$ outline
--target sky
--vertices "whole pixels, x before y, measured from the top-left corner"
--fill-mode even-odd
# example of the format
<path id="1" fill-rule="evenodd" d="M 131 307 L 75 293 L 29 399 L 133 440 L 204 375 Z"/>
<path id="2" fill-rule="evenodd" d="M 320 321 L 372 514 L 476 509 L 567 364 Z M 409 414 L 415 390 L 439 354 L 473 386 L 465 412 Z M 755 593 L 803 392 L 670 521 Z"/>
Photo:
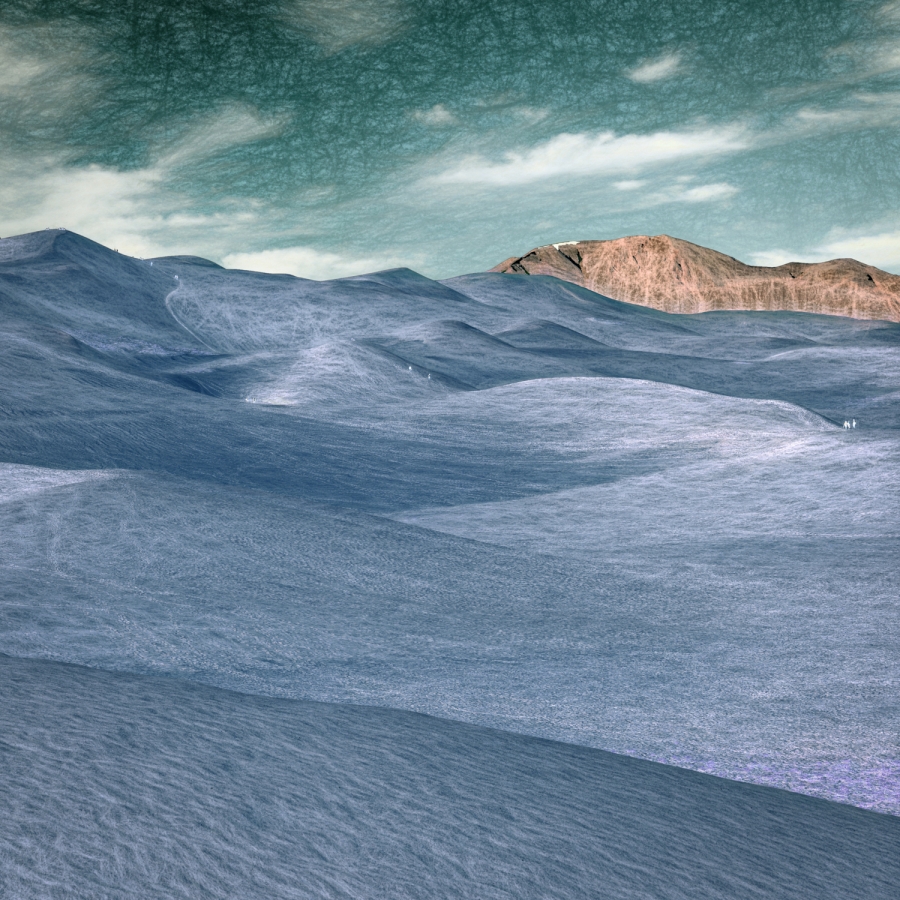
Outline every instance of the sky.
<path id="1" fill-rule="evenodd" d="M 63 226 L 133 256 L 194 254 L 226 265 L 323 279 L 405 265 L 436 279 L 480 271 L 544 243 L 666 233 L 762 265 L 850 256 L 900 274 L 900 0 L 384 0 L 4 0 L 0 5 L 0 236 Z"/>

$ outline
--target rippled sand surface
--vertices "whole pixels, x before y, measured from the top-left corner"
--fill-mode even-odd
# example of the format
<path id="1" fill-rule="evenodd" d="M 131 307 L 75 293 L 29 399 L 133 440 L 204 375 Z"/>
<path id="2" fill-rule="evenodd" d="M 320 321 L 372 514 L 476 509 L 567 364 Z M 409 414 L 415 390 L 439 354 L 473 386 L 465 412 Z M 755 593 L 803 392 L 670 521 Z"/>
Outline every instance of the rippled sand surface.
<path id="1" fill-rule="evenodd" d="M 0 240 L 0 585 L 0 648 L 3 676 L 0 788 L 7 810 L 0 887 L 12 896 L 443 896 L 888 897 L 897 881 L 900 756 L 898 729 L 900 325 L 805 314 L 716 312 L 686 317 L 616 302 L 553 278 L 487 274 L 434 282 L 403 269 L 325 283 L 226 270 L 192 258 L 132 260 L 64 231 Z"/>

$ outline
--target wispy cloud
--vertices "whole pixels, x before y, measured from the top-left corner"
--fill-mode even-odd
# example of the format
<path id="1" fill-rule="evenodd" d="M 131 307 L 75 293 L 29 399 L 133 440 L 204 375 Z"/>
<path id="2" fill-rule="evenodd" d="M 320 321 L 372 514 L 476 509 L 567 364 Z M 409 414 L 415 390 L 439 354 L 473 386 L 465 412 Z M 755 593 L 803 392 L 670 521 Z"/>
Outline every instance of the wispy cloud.
<path id="1" fill-rule="evenodd" d="M 456 116 L 442 104 L 437 104 L 426 110 L 417 110 L 412 113 L 412 117 L 416 120 L 424 124 L 431 126 L 445 126 L 454 124 L 458 121 Z"/>
<path id="2" fill-rule="evenodd" d="M 264 117 L 253 107 L 246 104 L 233 103 L 222 107 L 214 113 L 195 121 L 187 131 L 170 143 L 160 155 L 156 164 L 157 169 L 168 169 L 205 159 L 231 147 L 240 146 L 264 139 L 276 137 L 283 131 L 288 121 L 286 117 Z"/>
<path id="3" fill-rule="evenodd" d="M 103 82 L 96 72 L 103 52 L 83 39 L 78 27 L 64 28 L 48 25 L 33 29 L 17 29 L 0 25 L 0 135 L 14 141 L 33 142 L 39 134 L 58 142 L 61 134 L 53 129 L 59 126 L 65 128 L 78 119 L 103 91 Z"/>
<path id="4" fill-rule="evenodd" d="M 0 181 L 5 185 L 0 195 L 0 222 L 3 234 L 22 233 L 60 225 L 133 255 L 145 256 L 184 251 L 184 246 L 215 246 L 246 230 L 257 215 L 258 202 L 219 197 L 203 215 L 196 212 L 196 201 L 178 191 L 178 172 L 230 147 L 269 137 L 281 128 L 283 124 L 262 118 L 251 107 L 232 105 L 203 120 L 172 143 L 158 150 L 155 162 L 139 169 L 121 170 L 98 165 L 74 166 L 61 154 L 32 157 L 5 155 L 0 158 Z"/>
<path id="5" fill-rule="evenodd" d="M 878 9 L 876 15 L 883 20 L 900 22 L 900 0 L 894 0 L 885 4 Z"/>
<path id="6" fill-rule="evenodd" d="M 561 134 L 526 150 L 507 152 L 501 161 L 491 161 L 482 156 L 468 156 L 431 180 L 438 183 L 507 186 L 525 184 L 553 178 L 637 172 L 651 166 L 685 160 L 709 158 L 746 149 L 750 143 L 750 137 L 742 127 L 730 126 L 683 132 L 658 132 L 646 135 L 630 134 L 618 136 L 612 132 Z"/>
<path id="7" fill-rule="evenodd" d="M 807 141 L 816 137 L 830 134 L 849 133 L 873 128 L 894 127 L 900 125 L 900 90 L 863 90 L 858 89 L 846 93 L 840 101 L 831 99 L 822 105 L 810 105 L 784 112 L 782 118 L 766 129 L 754 131 L 751 136 L 754 148 L 773 147 L 798 141 Z M 829 83 L 826 87 L 833 92 L 835 88 L 846 88 L 848 83 Z M 791 92 L 787 95 L 790 99 L 797 100 L 796 92 Z M 807 95 L 812 91 L 804 89 L 801 93 Z"/>
<path id="8" fill-rule="evenodd" d="M 474 102 L 474 107 L 478 110 L 488 110 L 501 115 L 507 115 L 530 124 L 534 124 L 543 121 L 550 115 L 551 111 L 549 107 L 534 106 L 523 103 L 522 95 L 512 92 L 504 92 L 493 96 L 477 98 Z"/>
<path id="9" fill-rule="evenodd" d="M 769 135 L 779 141 L 801 139 L 817 134 L 852 131 L 869 128 L 896 125 L 900 120 L 900 92 L 893 91 L 871 92 L 859 91 L 850 96 L 844 105 L 827 108 L 815 107 L 802 108 L 786 119 L 783 124 Z"/>
<path id="10" fill-rule="evenodd" d="M 813 92 L 832 89 L 836 86 L 857 84 L 871 78 L 900 71 L 900 6 L 899 2 L 891 2 L 870 14 L 881 27 L 881 33 L 865 41 L 855 41 L 841 44 L 830 49 L 826 55 L 847 70 L 834 78 L 808 87 Z"/>
<path id="11" fill-rule="evenodd" d="M 0 95 L 9 95 L 15 93 L 46 72 L 50 67 L 49 60 L 26 50 L 17 44 L 11 32 L 7 29 L 2 29 L 0 33 Z"/>
<path id="12" fill-rule="evenodd" d="M 628 179 L 614 182 L 612 186 L 621 191 L 631 191 L 639 189 L 647 184 L 647 180 L 637 179 Z"/>
<path id="13" fill-rule="evenodd" d="M 526 106 L 514 106 L 512 111 L 517 117 L 531 124 L 535 124 L 542 121 L 547 118 L 550 113 L 549 108 Z"/>
<path id="14" fill-rule="evenodd" d="M 761 251 L 748 254 L 747 259 L 747 263 L 751 265 L 766 267 L 776 267 L 784 264 L 788 262 L 811 261 L 803 258 L 799 255 L 782 249 L 770 249 L 772 250 Z"/>
<path id="15" fill-rule="evenodd" d="M 280 274 L 289 274 L 316 280 L 331 279 L 366 273 L 418 263 L 418 260 L 403 259 L 393 256 L 377 256 L 363 257 L 320 250 L 307 246 L 295 246 L 286 248 L 266 250 L 257 252 L 239 252 L 226 255 L 223 262 L 227 267 Z"/>
<path id="16" fill-rule="evenodd" d="M 672 52 L 644 62 L 632 69 L 626 71 L 626 77 L 637 83 L 654 83 L 668 79 L 684 69 L 681 54 Z"/>
<path id="17" fill-rule="evenodd" d="M 192 200 L 167 187 L 165 170 L 156 168 L 127 171 L 119 171 L 95 165 L 75 169 L 48 158 L 40 163 L 18 164 L 18 171 L 7 162 L 0 172 L 0 178 L 15 188 L 0 192 L 0 219 L 4 235 L 34 231 L 50 227 L 66 227 L 128 254 L 142 257 L 187 252 L 187 247 L 198 253 L 230 241 L 236 244 L 255 222 L 257 214 L 250 204 L 222 200 L 217 211 L 198 215 Z"/>
<path id="18" fill-rule="evenodd" d="M 381 44 L 389 42 L 408 28 L 414 17 L 414 6 L 404 0 L 294 0 L 282 11 L 282 20 L 306 32 L 329 53 L 334 53 L 354 44 Z"/>
<path id="19" fill-rule="evenodd" d="M 729 199 L 739 192 L 739 188 L 726 182 L 716 182 L 688 187 L 688 181 L 678 178 L 669 184 L 652 186 L 649 190 L 641 192 L 629 202 L 629 209 L 646 209 L 672 203 L 686 203 L 691 204 L 715 202 Z"/>
<path id="20" fill-rule="evenodd" d="M 819 256 L 826 259 L 850 257 L 879 267 L 896 269 L 900 268 L 900 230 L 884 232 L 852 235 L 847 235 L 830 240 L 816 251 Z"/>
<path id="21" fill-rule="evenodd" d="M 849 233 L 835 232 L 821 244 L 813 248 L 801 252 L 776 249 L 754 253 L 749 257 L 753 264 L 763 266 L 776 266 L 793 261 L 818 262 L 843 258 L 852 258 L 871 265 L 891 271 L 900 271 L 900 230 Z"/>
<path id="22" fill-rule="evenodd" d="M 724 199 L 732 196 L 738 193 L 738 188 L 727 183 L 720 182 L 695 187 L 683 191 L 675 195 L 674 200 L 682 202 L 696 203 Z"/>

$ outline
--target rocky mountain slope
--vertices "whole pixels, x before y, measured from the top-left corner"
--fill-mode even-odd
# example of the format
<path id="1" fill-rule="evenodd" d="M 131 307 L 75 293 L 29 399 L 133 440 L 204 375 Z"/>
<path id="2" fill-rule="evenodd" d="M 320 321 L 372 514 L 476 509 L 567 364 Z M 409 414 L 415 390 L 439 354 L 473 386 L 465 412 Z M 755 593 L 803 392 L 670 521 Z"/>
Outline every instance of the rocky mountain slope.
<path id="1" fill-rule="evenodd" d="M 777 267 L 750 266 L 716 251 L 665 235 L 624 237 L 616 240 L 569 242 L 538 247 L 522 257 L 511 257 L 489 271 L 553 276 L 579 285 L 613 299 L 648 306 L 672 313 L 696 313 L 714 310 L 787 310 L 900 322 L 900 277 L 848 258 L 818 263 L 790 262 Z"/>

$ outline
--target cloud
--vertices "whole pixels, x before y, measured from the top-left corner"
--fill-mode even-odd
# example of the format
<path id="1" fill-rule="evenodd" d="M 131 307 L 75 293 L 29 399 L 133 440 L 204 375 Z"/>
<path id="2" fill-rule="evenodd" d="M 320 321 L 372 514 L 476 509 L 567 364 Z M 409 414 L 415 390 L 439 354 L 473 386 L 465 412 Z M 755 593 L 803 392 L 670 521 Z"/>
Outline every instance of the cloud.
<path id="1" fill-rule="evenodd" d="M 307 246 L 295 246 L 286 248 L 265 250 L 256 252 L 239 252 L 226 255 L 223 262 L 226 267 L 281 274 L 290 274 L 309 279 L 324 280 L 368 273 L 410 264 L 409 260 L 389 256 L 377 257 L 355 257 L 342 255 L 329 251 L 323 251 Z"/>
<path id="2" fill-rule="evenodd" d="M 885 41 L 880 46 L 876 46 L 865 61 L 864 70 L 867 75 L 887 74 L 900 70 L 900 43 L 893 41 Z"/>
<path id="3" fill-rule="evenodd" d="M 891 22 L 900 22 L 900 0 L 894 0 L 894 2 L 889 2 L 878 9 L 876 14 L 879 19 Z"/>
<path id="4" fill-rule="evenodd" d="M 739 192 L 739 188 L 724 182 L 719 182 L 688 187 L 687 181 L 678 177 L 673 183 L 642 193 L 630 201 L 627 208 L 631 210 L 651 208 L 657 206 L 674 203 L 688 203 L 692 204 L 718 201 L 728 199 Z"/>
<path id="5" fill-rule="evenodd" d="M 750 265 L 765 267 L 776 267 L 784 264 L 788 262 L 797 262 L 802 261 L 801 257 L 791 252 L 779 249 L 772 249 L 774 250 L 763 251 L 752 253 L 747 256 Z"/>
<path id="6" fill-rule="evenodd" d="M 526 151 L 506 153 L 502 161 L 493 162 L 481 156 L 469 156 L 448 170 L 429 179 L 436 183 L 506 186 L 519 185 L 560 177 L 603 175 L 640 170 L 647 167 L 665 163 L 711 157 L 743 150 L 749 146 L 749 139 L 743 128 L 731 127 L 681 132 L 659 132 L 647 135 L 633 134 L 617 136 L 612 132 L 595 133 L 561 134 Z"/>
<path id="7" fill-rule="evenodd" d="M 202 120 L 157 154 L 154 164 L 125 171 L 99 165 L 72 166 L 63 155 L 0 157 L 0 181 L 5 185 L 0 195 L 0 226 L 3 234 L 22 233 L 60 225 L 132 255 L 147 256 L 184 251 L 184 245 L 213 247 L 244 229 L 257 215 L 254 201 L 236 201 L 226 196 L 215 199 L 211 213 L 196 214 L 196 201 L 178 191 L 176 172 L 228 148 L 277 134 L 283 126 L 283 122 L 265 119 L 249 106 L 230 105 Z"/>
<path id="8" fill-rule="evenodd" d="M 900 74 L 900 0 L 894 0 L 877 9 L 866 13 L 866 17 L 874 20 L 875 27 L 879 29 L 864 41 L 850 41 L 829 48 L 824 55 L 834 65 L 833 76 L 804 84 L 772 90 L 770 94 L 771 99 L 779 98 L 782 102 L 809 96 L 824 95 L 830 99 L 837 90 L 858 86 L 870 79 Z M 860 119 L 860 124 L 864 127 L 866 122 Z"/>
<path id="9" fill-rule="evenodd" d="M 412 113 L 412 117 L 421 123 L 432 126 L 442 126 L 454 124 L 458 121 L 455 115 L 442 104 L 438 104 L 427 110 L 417 110 Z"/>
<path id="10" fill-rule="evenodd" d="M 547 108 L 524 106 L 517 106 L 512 108 L 512 112 L 521 119 L 531 124 L 535 124 L 546 119 L 550 112 Z"/>
<path id="11" fill-rule="evenodd" d="M 49 61 L 36 54 L 29 52 L 17 44 L 9 30 L 0 30 L 0 95 L 14 94 L 46 72 L 50 67 Z"/>
<path id="12" fill-rule="evenodd" d="M 883 25 L 881 33 L 865 41 L 845 43 L 831 48 L 826 55 L 838 61 L 842 68 L 849 62 L 850 69 L 833 80 L 816 86 L 820 89 L 827 89 L 839 84 L 849 85 L 881 75 L 897 72 L 900 68 L 900 32 L 897 27 L 900 22 L 900 3 L 889 3 L 876 12 L 874 18 Z"/>
<path id="13" fill-rule="evenodd" d="M 551 111 L 550 107 L 537 107 L 521 103 L 521 95 L 511 92 L 504 92 L 487 98 L 479 98 L 474 101 L 475 109 L 488 110 L 497 114 L 511 117 L 521 122 L 536 124 L 543 121 L 550 115 Z"/>
<path id="14" fill-rule="evenodd" d="M 349 46 L 358 44 L 376 45 L 389 42 L 409 27 L 414 16 L 414 6 L 404 0 L 293 0 L 282 13 L 281 19 L 305 32 L 330 53 L 335 53 Z"/>
<path id="15" fill-rule="evenodd" d="M 823 259 L 841 258 L 850 257 L 878 267 L 895 269 L 900 268 L 900 229 L 895 231 L 839 237 L 828 242 L 814 252 Z"/>
<path id="16" fill-rule="evenodd" d="M 615 181 L 613 185 L 617 190 L 626 191 L 636 190 L 646 185 L 648 181 L 644 180 L 639 180 L 632 179 L 628 180 Z"/>
<path id="17" fill-rule="evenodd" d="M 283 131 L 287 123 L 287 117 L 264 117 L 253 107 L 246 104 L 233 103 L 225 106 L 193 123 L 189 130 L 171 143 L 158 159 L 157 168 L 168 169 L 198 161 L 230 148 L 277 136 Z"/>
<path id="18" fill-rule="evenodd" d="M 8 159 L 3 166 L 2 179 L 8 186 L 0 195 L 0 217 L 4 234 L 21 233 L 62 226 L 86 234 L 99 241 L 135 255 L 143 255 L 157 248 L 144 235 L 152 215 L 153 198 L 158 194 L 161 175 L 151 170 L 121 172 L 97 166 L 76 169 L 65 165 L 53 158 L 10 165 Z"/>
<path id="19" fill-rule="evenodd" d="M 859 91 L 850 97 L 851 105 L 836 107 L 827 109 L 808 107 L 798 110 L 781 128 L 775 130 L 784 138 L 803 138 L 810 135 L 828 132 L 851 131 L 865 128 L 880 127 L 893 125 L 900 121 L 900 92 L 893 91 L 871 92 Z"/>
<path id="20" fill-rule="evenodd" d="M 104 82 L 97 72 L 104 60 L 103 54 L 98 48 L 90 46 L 77 26 L 64 28 L 59 25 L 46 25 L 35 28 L 11 28 L 0 25 L 0 134 L 10 141 L 34 146 L 41 138 L 59 144 L 58 125 L 68 130 L 103 93 Z"/>
<path id="21" fill-rule="evenodd" d="M 670 78 L 682 69 L 682 59 L 680 53 L 669 53 L 647 61 L 625 73 L 630 80 L 639 83 L 653 83 Z"/>
<path id="22" fill-rule="evenodd" d="M 252 226 L 258 232 L 258 212 L 245 203 L 223 200 L 217 210 L 205 215 L 197 213 L 192 200 L 166 187 L 166 170 L 151 168 L 123 172 L 95 165 L 78 169 L 51 159 L 46 160 L 13 166 L 6 162 L 0 171 L 0 179 L 8 186 L 0 195 L 0 221 L 3 235 L 36 231 L 51 227 L 65 227 L 133 256 L 145 257 L 187 252 L 186 246 L 198 254 L 208 253 L 223 242 L 237 243 Z"/>
<path id="23" fill-rule="evenodd" d="M 732 196 L 738 192 L 738 188 L 732 185 L 725 183 L 713 183 L 692 188 L 684 191 L 676 195 L 673 199 L 683 202 L 707 202 L 713 200 L 725 199 Z"/>
<path id="24" fill-rule="evenodd" d="M 835 234 L 820 245 L 810 250 L 800 252 L 777 249 L 754 253 L 749 257 L 754 265 L 765 266 L 776 266 L 795 261 L 819 262 L 843 258 L 852 258 L 867 264 L 891 271 L 900 271 L 900 230 L 871 233 L 845 234 Z"/>

